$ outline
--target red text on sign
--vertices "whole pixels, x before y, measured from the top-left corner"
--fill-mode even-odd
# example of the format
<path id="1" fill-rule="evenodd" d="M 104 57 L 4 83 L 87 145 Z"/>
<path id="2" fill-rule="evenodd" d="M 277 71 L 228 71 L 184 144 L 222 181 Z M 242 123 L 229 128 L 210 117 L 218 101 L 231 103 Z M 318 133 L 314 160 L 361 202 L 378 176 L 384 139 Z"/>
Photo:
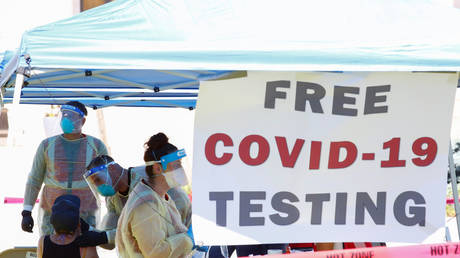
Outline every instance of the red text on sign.
<path id="1" fill-rule="evenodd" d="M 306 158 L 301 155 L 303 147 L 306 143 L 306 139 L 296 139 L 293 144 L 288 144 L 286 137 L 280 136 L 273 137 L 277 146 L 271 146 L 269 140 L 260 135 L 254 134 L 243 137 L 238 146 L 238 155 L 240 160 L 245 164 L 249 166 L 258 166 L 264 164 L 268 159 L 273 148 L 278 155 L 282 167 L 289 168 L 294 168 L 299 158 Z M 375 158 L 375 153 L 371 152 L 364 153 L 360 156 L 357 145 L 350 141 L 331 141 L 329 144 L 329 153 L 327 164 L 327 169 L 343 169 L 349 167 L 361 156 L 363 161 L 372 162 Z M 215 133 L 208 137 L 205 144 L 205 156 L 208 162 L 214 165 L 225 165 L 233 159 L 235 148 L 233 140 L 228 134 L 222 133 Z M 411 159 L 413 165 L 421 167 L 430 165 L 435 159 L 437 154 L 437 143 L 433 138 L 427 137 L 422 137 L 415 140 L 412 145 L 412 153 L 417 156 Z M 401 141 L 401 137 L 395 137 L 383 143 L 382 149 L 388 153 L 388 160 L 380 160 L 380 167 L 385 168 L 398 167 L 402 167 L 406 166 L 406 161 L 400 157 Z M 308 161 L 309 169 L 314 170 L 320 169 L 321 161 L 320 163 L 323 142 L 319 141 L 311 141 L 310 144 Z M 225 150 L 219 156 L 216 152 L 217 148 L 221 149 Z M 252 146 L 257 146 L 257 152 L 251 152 Z M 344 157 L 340 154 L 345 153 Z"/>

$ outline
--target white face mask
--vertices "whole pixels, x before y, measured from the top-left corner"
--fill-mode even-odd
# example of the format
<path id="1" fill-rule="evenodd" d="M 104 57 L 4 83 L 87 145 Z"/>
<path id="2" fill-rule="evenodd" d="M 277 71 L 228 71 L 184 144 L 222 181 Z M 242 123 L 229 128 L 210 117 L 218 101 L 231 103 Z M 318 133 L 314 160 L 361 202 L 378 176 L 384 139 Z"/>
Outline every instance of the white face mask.
<path id="1" fill-rule="evenodd" d="M 184 170 L 181 166 L 180 168 L 178 168 L 169 172 L 163 174 L 170 188 L 173 188 L 179 186 L 184 186 L 188 184 L 188 181 Z"/>

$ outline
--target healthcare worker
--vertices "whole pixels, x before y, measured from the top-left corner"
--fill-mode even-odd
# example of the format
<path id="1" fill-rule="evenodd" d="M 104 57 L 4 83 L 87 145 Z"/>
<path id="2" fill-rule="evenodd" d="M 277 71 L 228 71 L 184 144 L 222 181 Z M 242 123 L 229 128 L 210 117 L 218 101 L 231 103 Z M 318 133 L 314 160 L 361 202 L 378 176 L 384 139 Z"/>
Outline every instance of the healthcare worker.
<path id="1" fill-rule="evenodd" d="M 86 120 L 87 111 L 85 107 L 82 103 L 75 101 L 70 101 L 61 107 L 60 122 L 63 134 L 54 136 L 46 139 L 41 142 L 37 150 L 33 161 L 33 165 L 28 177 L 24 197 L 24 207 L 22 213 L 22 229 L 27 232 L 32 232 L 34 221 L 31 213 L 43 183 L 44 185 L 40 199 L 38 219 L 39 217 L 40 235 L 48 235 L 53 233 L 53 228 L 50 222 L 51 208 L 56 198 L 64 194 L 72 194 L 78 196 L 81 201 L 80 216 L 91 225 L 95 226 L 98 209 L 98 204 L 86 182 L 82 177 L 86 170 L 86 165 L 95 157 L 102 154 L 107 154 L 107 150 L 102 141 L 94 137 L 82 133 L 82 127 Z"/>
<path id="2" fill-rule="evenodd" d="M 107 155 L 100 155 L 92 160 L 87 167 L 88 171 L 85 175 L 85 178 L 95 194 L 96 198 L 105 197 L 107 212 L 103 219 L 101 225 L 97 228 L 105 231 L 106 235 L 89 232 L 84 234 L 80 239 L 81 246 L 91 246 L 102 243 L 101 247 L 112 250 L 115 246 L 115 237 L 118 220 L 122 210 L 125 205 L 129 195 L 137 183 L 142 179 L 148 179 L 145 168 L 145 166 L 131 167 L 127 169 L 121 167 L 118 163 L 114 162 L 113 158 Z M 174 202 L 181 216 L 183 224 L 187 227 L 190 225 L 191 213 L 191 203 L 185 191 L 178 187 L 167 190 L 168 194 Z M 110 187 L 101 186 L 101 182 L 105 181 L 108 177 L 114 184 Z"/>
<path id="3" fill-rule="evenodd" d="M 190 226 L 189 230 L 183 223 L 180 215 L 173 201 L 167 192 L 170 188 L 186 185 L 188 180 L 180 160 L 186 156 L 184 150 L 179 150 L 173 145 L 168 142 L 168 138 L 162 132 L 151 137 L 147 145 L 144 157 L 148 179 L 142 179 L 134 188 L 130 194 L 126 204 L 120 215 L 116 237 L 116 245 L 120 257 L 130 258 L 139 257 L 184 257 L 190 254 L 194 245 Z"/>

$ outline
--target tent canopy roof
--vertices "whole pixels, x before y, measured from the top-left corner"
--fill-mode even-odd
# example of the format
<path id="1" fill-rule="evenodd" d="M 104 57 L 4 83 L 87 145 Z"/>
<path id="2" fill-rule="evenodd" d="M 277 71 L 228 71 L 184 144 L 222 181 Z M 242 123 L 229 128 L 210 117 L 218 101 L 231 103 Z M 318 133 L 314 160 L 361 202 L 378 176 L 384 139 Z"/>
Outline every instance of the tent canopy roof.
<path id="1" fill-rule="evenodd" d="M 32 29 L 23 34 L 22 41 L 15 55 L 7 54 L 0 65 L 0 86 L 14 87 L 14 71 L 25 67 L 26 77 L 23 93 L 24 99 L 50 99 L 49 103 L 56 103 L 57 99 L 77 97 L 62 89 L 69 88 L 82 92 L 78 98 L 90 98 L 85 92 L 101 91 L 92 97 L 95 106 L 101 100 L 116 104 L 112 96 L 124 96 L 129 88 L 153 92 L 176 89 L 191 90 L 197 90 L 200 80 L 214 79 L 227 75 L 232 71 L 251 70 L 348 71 L 460 71 L 460 38 L 456 32 L 460 23 L 460 10 L 444 4 L 439 0 L 389 0 L 383 1 L 349 0 L 311 1 L 217 0 L 192 1 L 188 0 L 117 0 L 66 19 Z M 7 91 L 3 93 L 6 102 L 10 101 L 11 92 Z M 45 95 L 37 88 L 48 89 L 53 94 Z M 107 100 L 107 90 L 114 91 Z M 138 100 L 146 98 L 138 95 Z"/>
<path id="2" fill-rule="evenodd" d="M 302 0 L 282 1 L 209 0 L 201 1 L 177 0 L 118 0 L 61 21 L 36 28 L 23 34 L 21 53 L 30 55 L 33 67 L 48 68 L 114 69 L 218 70 L 314 70 L 318 71 L 395 70 L 413 71 L 417 70 L 460 71 L 460 37 L 455 33 L 460 23 L 460 10 L 433 0 L 394 0 L 378 1 L 356 0 L 306 1 Z"/>

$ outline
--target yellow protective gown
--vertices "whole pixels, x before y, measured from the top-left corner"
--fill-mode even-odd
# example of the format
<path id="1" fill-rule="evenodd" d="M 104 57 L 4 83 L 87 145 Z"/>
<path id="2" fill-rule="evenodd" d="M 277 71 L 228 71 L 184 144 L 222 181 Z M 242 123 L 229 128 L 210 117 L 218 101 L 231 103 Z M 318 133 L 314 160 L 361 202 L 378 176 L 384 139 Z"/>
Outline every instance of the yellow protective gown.
<path id="1" fill-rule="evenodd" d="M 129 195 L 138 182 L 142 179 L 148 179 L 145 170 L 145 166 L 140 166 L 131 168 L 131 181 L 128 196 L 123 195 L 118 192 L 113 196 L 106 198 L 107 213 L 104 217 L 100 229 L 107 232 L 108 244 L 100 245 L 104 248 L 112 250 L 115 246 L 115 237 L 118 220 L 122 210 L 125 205 Z M 174 202 L 181 216 L 182 222 L 187 228 L 191 225 L 191 202 L 184 190 L 179 187 L 168 189 L 168 194 Z"/>
<path id="2" fill-rule="evenodd" d="M 98 209 L 98 204 L 82 175 L 85 173 L 87 164 L 98 155 L 107 154 L 106 146 L 97 138 L 87 135 L 81 138 L 74 140 L 68 140 L 61 135 L 57 135 L 43 140 L 39 146 L 35 155 L 32 168 L 29 174 L 24 195 L 24 209 L 31 211 L 37 199 L 41 187 L 44 182 L 45 185 L 41 193 L 39 219 L 40 235 L 47 235 L 53 233 L 53 228 L 49 221 L 52 205 L 57 197 L 64 194 L 75 194 L 81 199 L 80 216 L 87 221 L 90 225 L 95 226 L 96 222 L 96 216 Z"/>
<path id="3" fill-rule="evenodd" d="M 127 202 L 120 216 L 118 223 L 118 228 L 116 236 L 116 244 L 119 256 L 125 258 L 156 257 L 185 257 L 191 252 L 193 244 L 191 240 L 186 233 L 188 228 L 182 223 L 180 215 L 175 206 L 174 201 L 167 195 L 161 197 L 141 180 L 135 187 L 130 194 Z"/>
<path id="4" fill-rule="evenodd" d="M 176 187 L 168 190 L 168 194 L 174 202 L 178 211 L 180 213 L 183 224 L 188 228 L 191 224 L 191 217 L 192 213 L 191 206 L 191 202 L 188 196 L 184 190 L 180 187 Z"/>

